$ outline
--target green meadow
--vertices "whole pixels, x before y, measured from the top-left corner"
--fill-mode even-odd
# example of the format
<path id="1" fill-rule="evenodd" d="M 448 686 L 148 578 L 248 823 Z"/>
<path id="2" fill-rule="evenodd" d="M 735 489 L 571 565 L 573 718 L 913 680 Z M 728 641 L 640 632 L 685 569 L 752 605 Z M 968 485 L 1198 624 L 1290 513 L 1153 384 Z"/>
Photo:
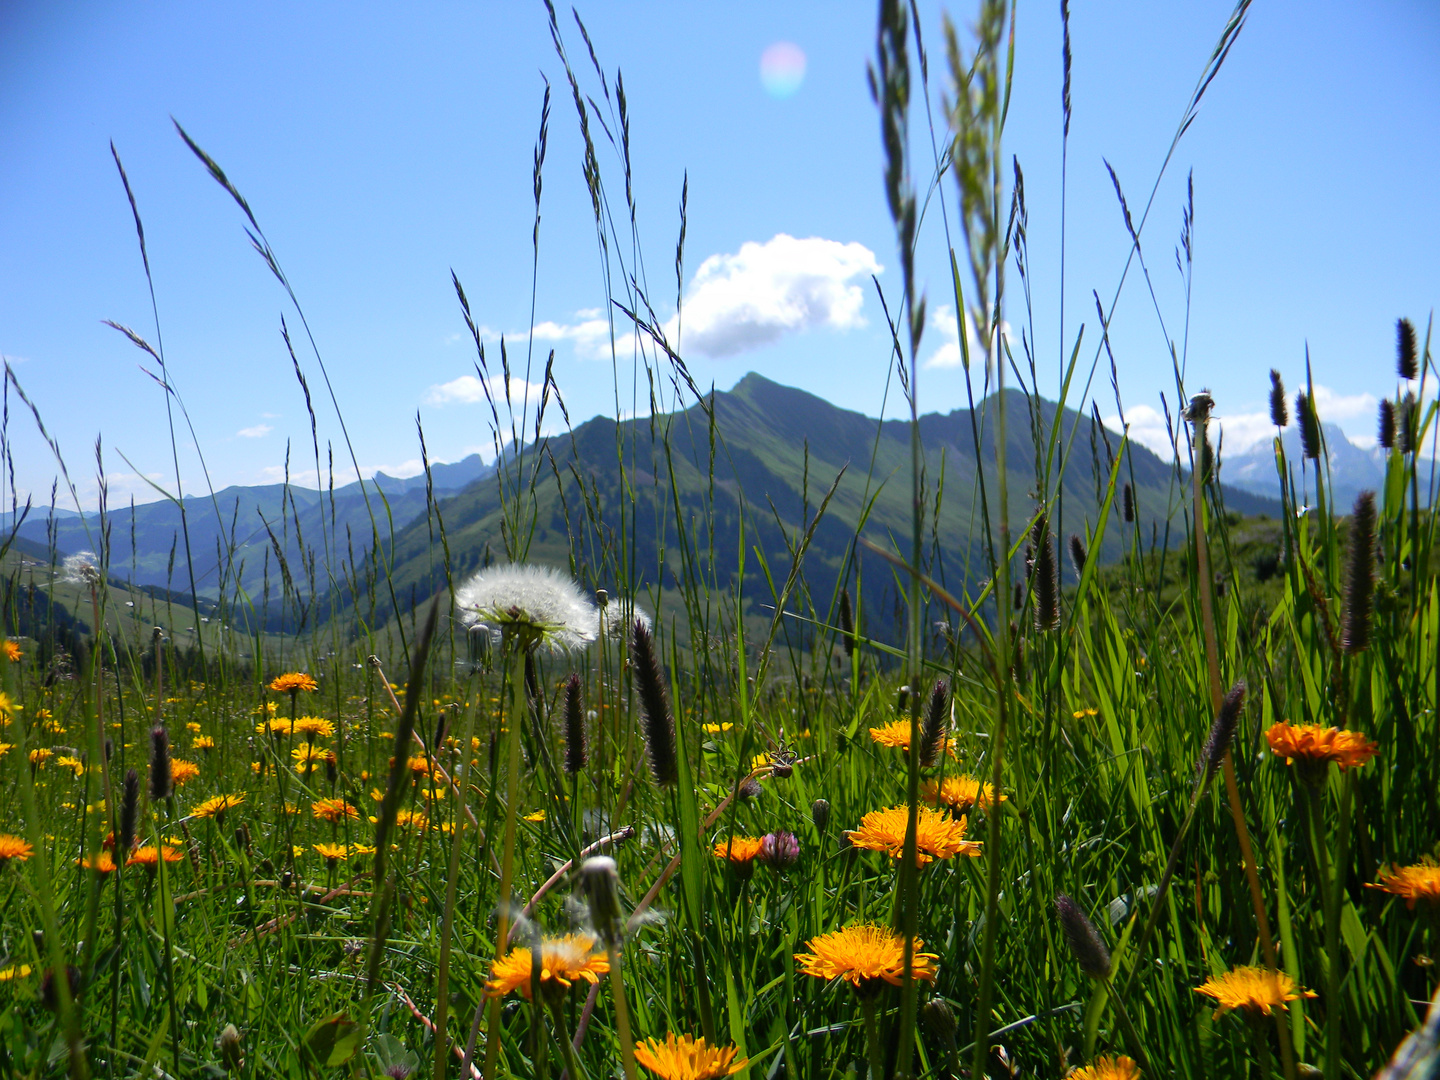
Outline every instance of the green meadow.
<path id="1" fill-rule="evenodd" d="M 1338 505 L 1314 386 L 1269 385 L 1275 481 L 1268 497 L 1230 487 L 1210 400 L 1174 343 L 1173 462 L 1102 426 L 1093 398 L 1117 384 L 1107 339 L 1112 302 L 1067 344 L 1057 400 L 1001 319 L 1026 320 L 1026 208 L 1003 143 L 1013 64 L 1013 7 L 990 0 L 922 44 L 905 3 L 881 0 L 871 77 L 903 285 L 887 302 L 893 350 L 875 359 L 903 419 L 878 422 L 753 375 L 727 394 L 697 386 L 636 277 L 611 280 L 608 299 L 651 400 L 643 415 L 572 423 L 551 368 L 484 347 L 461 279 L 453 286 L 486 396 L 497 465 L 448 489 L 437 469 L 403 492 L 349 479 L 350 443 L 302 448 L 329 490 L 275 489 L 264 531 L 249 535 L 219 498 L 160 499 L 152 544 L 134 508 L 65 519 L 19 505 L 0 550 L 0 1077 L 715 1079 L 1348 1077 L 1436 1075 L 1435 1029 L 1421 1037 L 1440 974 L 1440 576 L 1436 572 L 1434 361 L 1425 320 L 1397 322 L 1395 393 L 1381 403 L 1384 485 Z M 626 98 L 553 10 L 551 29 L 571 85 L 556 93 L 585 131 L 585 170 L 602 250 L 634 244 Z M 918 356 L 928 302 L 959 311 L 964 361 L 985 393 L 960 403 L 927 401 Z M 256 206 L 182 129 L 296 310 L 287 342 L 330 381 L 322 327 L 310 328 Z M 923 230 L 949 235 L 945 296 L 922 295 L 914 253 Z M 1243 1 L 1215 44 L 1174 137 L 1179 142 L 1244 25 Z M 8 364 L 6 427 L 45 420 Z M 944 80 L 948 112 L 927 118 L 921 80 Z M 302 376 L 292 391 L 314 415 L 334 398 Z M 163 350 L 134 329 L 124 331 L 163 379 Z M 933 156 L 913 155 L 927 121 L 946 134 Z M 46 543 L 20 536 L 21 515 L 52 522 Z M 534 154 L 537 246 L 546 130 Z M 1128 208 L 1135 274 L 1148 270 Z M 1191 271 L 1187 206 L 1180 267 Z M 675 269 L 683 284 L 684 206 Z"/>

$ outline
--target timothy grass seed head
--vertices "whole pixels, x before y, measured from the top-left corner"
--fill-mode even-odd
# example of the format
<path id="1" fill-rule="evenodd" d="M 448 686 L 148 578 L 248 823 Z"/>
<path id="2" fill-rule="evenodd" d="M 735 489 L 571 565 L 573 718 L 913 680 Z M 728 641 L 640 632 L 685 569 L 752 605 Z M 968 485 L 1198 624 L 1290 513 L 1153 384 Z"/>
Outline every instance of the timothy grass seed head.
<path id="1" fill-rule="evenodd" d="M 1070 949 L 1085 975 L 1098 980 L 1106 980 L 1111 972 L 1111 958 L 1109 950 L 1096 927 L 1075 901 L 1062 892 L 1055 897 L 1054 906 Z"/>
<path id="2" fill-rule="evenodd" d="M 1350 540 L 1344 589 L 1341 644 L 1344 651 L 1352 655 L 1364 650 L 1369 645 L 1374 602 L 1376 509 L 1374 492 L 1362 491 L 1353 506 L 1350 527 Z"/>
<path id="3" fill-rule="evenodd" d="M 652 632 L 642 621 L 637 619 L 632 628 L 631 648 L 633 675 L 641 703 L 641 724 L 645 739 L 647 757 L 655 782 L 662 786 L 673 784 L 678 780 L 677 753 L 673 718 Z"/>

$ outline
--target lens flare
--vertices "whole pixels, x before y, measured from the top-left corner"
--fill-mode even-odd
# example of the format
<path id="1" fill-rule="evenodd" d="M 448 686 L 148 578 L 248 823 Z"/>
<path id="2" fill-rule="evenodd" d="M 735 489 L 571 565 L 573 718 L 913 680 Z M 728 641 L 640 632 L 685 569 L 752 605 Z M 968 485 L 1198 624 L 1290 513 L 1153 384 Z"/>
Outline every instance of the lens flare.
<path id="1" fill-rule="evenodd" d="M 776 42 L 765 49 L 760 60 L 760 80 L 765 90 L 771 97 L 781 100 L 791 97 L 798 91 L 803 81 L 806 69 L 806 55 L 798 46 L 789 42 Z"/>

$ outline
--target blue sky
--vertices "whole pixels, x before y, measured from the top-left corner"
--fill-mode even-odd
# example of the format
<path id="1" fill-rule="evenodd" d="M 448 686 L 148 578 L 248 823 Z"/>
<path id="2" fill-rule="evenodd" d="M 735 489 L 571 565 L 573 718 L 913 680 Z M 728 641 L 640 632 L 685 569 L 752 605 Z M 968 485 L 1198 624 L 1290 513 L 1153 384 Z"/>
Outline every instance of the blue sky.
<path id="1" fill-rule="evenodd" d="M 291 440 L 291 475 L 314 482 L 309 419 L 279 332 L 281 314 L 300 333 L 286 298 L 244 237 L 242 215 L 174 134 L 172 115 L 222 164 L 254 209 L 305 309 L 363 468 L 410 474 L 418 468 L 417 410 L 432 460 L 451 461 L 493 445 L 450 272 L 463 282 L 495 363 L 500 333 L 521 366 L 531 319 L 531 167 L 545 77 L 553 89 L 535 304 L 537 366 L 553 346 L 557 379 L 575 422 L 616 408 L 616 372 L 592 324 L 606 297 L 572 100 L 538 0 L 535 4 L 7 4 L 0 12 L 0 349 L 58 442 L 85 504 L 95 502 L 94 439 L 102 437 L 112 502 L 155 497 L 137 472 L 174 489 L 162 392 L 137 366 L 146 358 L 100 320 L 113 319 L 158 338 L 129 211 L 108 148 L 115 140 L 144 218 L 166 356 L 216 486 L 277 480 Z M 1324 417 L 1362 439 L 1372 434 L 1375 398 L 1393 391 L 1393 323 L 1403 313 L 1423 328 L 1440 291 L 1440 69 L 1440 8 L 1423 0 L 1352 4 L 1261 0 L 1170 166 L 1143 239 L 1157 300 L 1131 275 L 1111 329 L 1126 409 L 1138 435 L 1153 439 L 1160 392 L 1175 396 L 1159 314 L 1174 338 L 1185 329 L 1184 297 L 1174 260 L 1187 172 L 1195 174 L 1195 278 L 1189 324 L 1189 385 L 1211 387 L 1233 445 L 1259 438 L 1270 366 L 1298 385 L 1308 340 Z M 869 275 L 895 296 L 898 264 L 881 186 L 878 120 L 864 81 L 876 16 L 870 3 L 608 3 L 581 8 L 609 82 L 621 70 L 629 105 L 639 252 L 659 317 L 673 316 L 679 191 L 689 171 L 684 352 L 699 384 L 727 389 L 751 369 L 875 416 L 884 391 L 889 343 Z M 1231 8 L 1227 3 L 1073 2 L 1074 111 L 1069 154 L 1065 339 L 1086 322 L 1086 361 L 1098 342 L 1091 290 L 1112 297 L 1129 245 L 1103 160 L 1110 160 L 1137 211 L 1149 192 L 1187 99 Z M 1058 3 L 1019 7 L 1014 95 L 1004 149 L 1025 169 L 1041 389 L 1057 385 L 1060 86 Z M 948 331 L 937 319 L 922 344 L 921 409 L 948 411 L 965 403 L 962 371 L 944 364 Z M 55 462 L 12 395 L 10 427 L 17 488 L 47 500 Z M 948 300 L 944 231 L 932 216 L 921 239 L 919 269 L 933 312 Z M 805 78 L 788 98 L 766 93 L 760 56 L 781 41 L 805 53 Z M 921 3 L 937 122 L 946 84 L 939 6 Z M 316 402 L 320 439 L 347 460 L 314 357 L 296 341 Z M 561 29 L 586 93 L 603 98 L 577 28 L 563 11 Z M 603 132 L 595 130 L 613 211 L 624 213 L 623 174 Z M 181 478 L 190 493 L 203 487 L 193 443 L 181 438 Z M 633 404 L 628 351 L 619 363 L 622 408 Z M 1008 320 L 1027 322 L 1013 270 Z M 1116 412 L 1105 378 L 1098 380 L 1102 415 Z"/>

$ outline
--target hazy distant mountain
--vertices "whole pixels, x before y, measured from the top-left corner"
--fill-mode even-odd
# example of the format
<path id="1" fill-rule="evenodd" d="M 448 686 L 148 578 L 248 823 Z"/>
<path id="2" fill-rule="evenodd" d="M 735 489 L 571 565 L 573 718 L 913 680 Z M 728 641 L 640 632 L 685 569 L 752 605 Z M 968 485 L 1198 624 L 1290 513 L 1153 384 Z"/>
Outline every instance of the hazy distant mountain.
<path id="1" fill-rule="evenodd" d="M 1352 443 L 1341 428 L 1333 424 L 1324 424 L 1323 429 L 1329 469 L 1327 497 L 1337 512 L 1346 514 L 1361 490 L 1381 491 L 1385 478 L 1387 452 L 1379 447 L 1363 448 Z M 1240 454 L 1222 454 L 1220 476 L 1224 482 L 1253 493 L 1277 499 L 1280 491 L 1272 440 L 1266 439 Z M 1302 453 L 1298 425 L 1292 423 L 1283 433 L 1282 440 L 1287 459 L 1294 469 L 1297 493 L 1302 485 L 1301 465 Z M 1305 461 L 1304 489 L 1312 496 L 1315 490 L 1312 470 L 1314 463 Z"/>
<path id="2" fill-rule="evenodd" d="M 201 597 L 216 598 L 222 584 L 231 596 L 238 585 L 260 608 L 267 585 L 277 611 L 286 573 L 299 594 L 320 593 L 329 591 L 327 568 L 322 564 L 326 536 L 339 559 L 333 573 L 340 579 L 351 556 L 362 564 L 377 532 L 382 542 L 423 512 L 427 503 L 425 474 L 399 480 L 379 472 L 367 485 L 369 507 L 357 481 L 327 492 L 282 484 L 228 487 L 210 496 L 187 496 L 184 502 L 197 592 Z M 161 500 L 134 507 L 112 508 L 105 518 L 111 576 L 141 586 L 158 586 L 189 594 L 190 586 L 179 508 L 173 501 Z M 99 514 L 80 514 L 35 507 L 19 528 L 19 537 L 46 550 L 52 542 L 59 556 L 102 547 Z M 454 493 L 494 470 L 474 454 L 459 462 L 431 466 L 435 497 Z M 5 514 L 2 519 L 7 532 L 13 515 Z M 283 571 L 276 550 L 286 558 Z"/>

